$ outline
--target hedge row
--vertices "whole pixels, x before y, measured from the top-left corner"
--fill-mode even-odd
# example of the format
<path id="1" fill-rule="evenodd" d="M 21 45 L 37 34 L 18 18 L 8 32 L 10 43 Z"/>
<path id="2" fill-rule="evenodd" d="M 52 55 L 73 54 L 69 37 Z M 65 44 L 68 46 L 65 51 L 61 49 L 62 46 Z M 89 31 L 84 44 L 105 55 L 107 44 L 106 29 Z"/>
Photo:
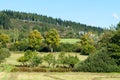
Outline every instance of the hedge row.
<path id="1" fill-rule="evenodd" d="M 35 68 L 23 67 L 16 67 L 12 69 L 11 72 L 72 72 L 74 70 L 70 68 L 38 68 L 40 67 Z"/>

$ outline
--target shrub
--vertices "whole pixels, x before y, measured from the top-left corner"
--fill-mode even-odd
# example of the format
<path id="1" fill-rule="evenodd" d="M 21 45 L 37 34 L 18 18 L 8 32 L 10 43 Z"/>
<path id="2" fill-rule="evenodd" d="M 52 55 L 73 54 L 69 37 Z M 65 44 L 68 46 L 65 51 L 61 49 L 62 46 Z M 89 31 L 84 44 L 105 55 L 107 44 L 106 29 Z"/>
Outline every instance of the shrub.
<path id="1" fill-rule="evenodd" d="M 33 67 L 35 67 L 42 63 L 42 57 L 35 55 L 30 59 L 30 65 Z"/>
<path id="2" fill-rule="evenodd" d="M 48 63 L 48 66 L 49 68 L 52 63 L 53 67 L 55 66 L 57 62 L 55 56 L 51 53 L 44 56 L 44 61 Z"/>
<path id="3" fill-rule="evenodd" d="M 24 56 L 21 57 L 17 59 L 18 62 L 22 62 L 22 63 L 24 66 L 27 61 L 29 64 L 29 66 L 33 67 L 37 66 L 42 63 L 42 57 L 38 56 L 37 52 L 33 52 L 29 50 L 25 52 L 24 51 Z"/>
<path id="4" fill-rule="evenodd" d="M 75 65 L 76 64 L 79 62 L 79 59 L 76 55 L 75 57 L 73 56 L 68 55 L 70 56 L 66 57 L 66 64 L 69 65 L 70 68 L 73 68 Z"/>
<path id="5" fill-rule="evenodd" d="M 61 52 L 58 56 L 58 60 L 57 60 L 59 64 L 63 64 L 63 68 L 67 62 L 66 61 L 66 56 L 64 52 Z"/>
<path id="6" fill-rule="evenodd" d="M 58 55 L 58 58 L 59 64 L 63 64 L 63 66 L 64 68 L 66 64 L 67 65 L 71 68 L 73 68 L 75 64 L 79 62 L 79 58 L 77 56 L 73 56 L 69 55 L 68 56 L 64 54 L 66 53 L 62 52 Z"/>
<path id="7" fill-rule="evenodd" d="M 108 52 L 112 53 L 115 52 L 120 52 L 120 46 L 116 44 L 108 44 L 107 48 Z"/>
<path id="8" fill-rule="evenodd" d="M 87 55 L 95 53 L 96 50 L 94 46 L 90 45 L 85 45 L 81 47 L 81 54 L 83 55 Z"/>
<path id="9" fill-rule="evenodd" d="M 91 55 L 84 61 L 79 63 L 75 66 L 75 70 L 78 71 L 93 72 L 117 72 L 115 71 L 119 72 L 120 70 L 115 61 L 115 60 L 110 57 L 108 53 L 105 52 L 107 51 L 102 51 L 104 50 L 100 51 L 99 53 L 92 55 Z"/>
<path id="10" fill-rule="evenodd" d="M 24 40 L 18 41 L 17 41 L 13 44 L 11 45 L 10 49 L 14 51 L 18 50 L 19 51 L 26 51 L 28 48 L 28 42 L 25 38 Z"/>
<path id="11" fill-rule="evenodd" d="M 25 63 L 29 60 L 23 56 L 21 56 L 21 57 L 17 59 L 17 61 L 23 63 L 21 64 L 25 65 Z"/>
<path id="12" fill-rule="evenodd" d="M 4 58 L 8 58 L 10 55 L 10 51 L 6 48 L 1 48 L 0 51 L 0 63 L 1 63 L 6 59 Z"/>

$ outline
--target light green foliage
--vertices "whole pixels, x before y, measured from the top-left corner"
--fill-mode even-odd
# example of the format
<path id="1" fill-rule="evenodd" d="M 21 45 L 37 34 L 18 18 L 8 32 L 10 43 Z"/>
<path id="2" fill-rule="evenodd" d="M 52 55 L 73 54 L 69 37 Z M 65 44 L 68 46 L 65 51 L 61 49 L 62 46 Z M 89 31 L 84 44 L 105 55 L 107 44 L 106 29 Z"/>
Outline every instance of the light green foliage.
<path id="1" fill-rule="evenodd" d="M 45 55 L 44 58 L 44 60 L 46 63 L 47 61 L 49 68 L 52 63 L 53 65 L 54 66 L 56 62 L 55 57 L 54 55 L 50 53 L 50 54 Z"/>
<path id="2" fill-rule="evenodd" d="M 72 56 L 70 55 L 66 57 L 66 64 L 69 65 L 70 68 L 73 68 L 75 65 L 76 64 L 79 62 L 79 58 L 76 56 Z"/>
<path id="3" fill-rule="evenodd" d="M 60 42 L 63 43 L 68 43 L 73 44 L 79 42 L 79 39 L 75 39 L 69 38 L 71 39 L 61 39 Z"/>
<path id="4" fill-rule="evenodd" d="M 0 63 L 1 63 L 6 59 L 4 58 L 8 58 L 10 55 L 10 51 L 9 50 L 5 48 L 1 48 L 0 51 Z"/>
<path id="5" fill-rule="evenodd" d="M 66 57 L 64 52 L 61 52 L 58 56 L 58 60 L 59 64 L 63 64 L 64 67 L 66 63 Z"/>
<path id="6" fill-rule="evenodd" d="M 21 57 L 17 59 L 17 61 L 22 63 L 22 65 L 26 65 L 25 64 L 28 60 L 26 57 L 22 56 Z"/>
<path id="7" fill-rule="evenodd" d="M 92 53 L 95 53 L 95 49 L 96 50 L 94 46 L 96 42 L 95 42 L 94 38 L 95 40 L 94 36 L 95 37 L 94 33 L 93 35 L 92 32 L 87 32 L 89 33 L 85 33 L 80 39 L 81 49 L 81 54 L 88 55 Z"/>
<path id="8" fill-rule="evenodd" d="M 31 57 L 30 62 L 30 66 L 35 67 L 42 63 L 42 57 L 38 56 L 39 55 L 35 55 Z"/>
<path id="9" fill-rule="evenodd" d="M 49 46 L 51 50 L 51 52 L 53 52 L 53 48 L 59 45 L 60 41 L 60 37 L 56 29 L 53 29 L 49 30 L 49 31 L 45 33 L 45 40 L 46 42 Z"/>
<path id="10" fill-rule="evenodd" d="M 87 55 L 95 53 L 96 49 L 93 45 L 83 45 L 81 49 L 81 54 L 83 55 Z"/>
<path id="11" fill-rule="evenodd" d="M 33 52 L 29 50 L 25 52 L 23 57 L 22 55 L 21 57 L 17 59 L 17 61 L 22 63 L 24 66 L 26 62 L 27 63 L 29 63 L 29 66 L 34 67 L 35 67 L 42 63 L 42 59 L 40 56 L 39 57 L 37 52 Z M 26 64 L 26 65 L 27 65 L 28 64 Z"/>
<path id="12" fill-rule="evenodd" d="M 1 47 L 6 47 L 6 43 L 10 41 L 10 37 L 6 34 L 2 33 L 1 35 L 0 33 L 0 39 Z"/>
<path id="13" fill-rule="evenodd" d="M 59 64 L 63 64 L 63 66 L 64 68 L 66 64 L 67 65 L 71 68 L 73 68 L 75 64 L 77 64 L 79 62 L 79 58 L 77 56 L 73 56 L 69 55 L 68 56 L 64 54 L 66 53 L 63 52 L 59 54 L 58 57 Z"/>
<path id="14" fill-rule="evenodd" d="M 42 37 L 40 32 L 36 30 L 34 30 L 30 32 L 29 37 L 29 46 L 35 50 L 37 50 L 39 48 L 42 41 Z"/>
<path id="15" fill-rule="evenodd" d="M 94 45 L 94 39 L 93 41 L 94 34 L 92 32 L 89 32 L 85 33 L 85 34 L 81 36 L 80 41 L 81 45 L 85 45 L 89 44 Z"/>

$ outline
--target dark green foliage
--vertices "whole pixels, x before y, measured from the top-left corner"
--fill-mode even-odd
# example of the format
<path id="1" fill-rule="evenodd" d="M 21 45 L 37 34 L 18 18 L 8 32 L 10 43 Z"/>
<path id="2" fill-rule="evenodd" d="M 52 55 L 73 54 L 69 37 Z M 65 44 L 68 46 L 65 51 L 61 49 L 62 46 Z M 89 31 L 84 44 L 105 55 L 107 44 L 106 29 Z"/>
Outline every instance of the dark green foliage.
<path id="1" fill-rule="evenodd" d="M 103 50 L 98 53 L 93 55 L 93 54 L 89 56 L 86 60 L 77 64 L 75 68 L 76 71 L 80 71 L 91 72 L 119 72 L 120 70 L 120 69 L 117 65 L 114 59 L 112 59 L 108 53 L 105 51 Z"/>
<path id="2" fill-rule="evenodd" d="M 117 30 L 113 36 L 113 38 L 112 36 L 110 40 L 109 41 L 109 46 L 108 44 L 107 49 L 112 59 L 113 58 L 115 60 L 117 65 L 120 66 L 120 30 Z"/>
<path id="3" fill-rule="evenodd" d="M 10 55 L 10 51 L 6 48 L 1 48 L 0 51 L 0 63 L 1 63 L 6 59 L 4 58 L 8 58 Z"/>
<path id="4" fill-rule="evenodd" d="M 39 49 L 40 52 L 50 52 L 49 47 L 45 42 L 42 42 Z M 56 52 L 56 47 L 55 50 Z"/>
<path id="5" fill-rule="evenodd" d="M 72 37 L 76 38 L 77 36 L 77 39 L 80 35 L 79 34 L 80 31 L 85 31 L 85 32 L 89 31 L 100 34 L 102 31 L 103 33 L 103 29 L 99 27 L 89 26 L 85 24 L 82 24 L 71 21 L 67 21 L 59 19 L 54 19 L 56 18 L 49 17 L 42 15 L 34 14 L 30 13 L 20 12 L 8 10 L 2 10 L 4 11 L 0 11 L 0 13 L 4 13 L 7 17 L 8 15 L 8 19 L 6 18 L 5 24 L 9 26 L 8 28 L 7 26 L 7 29 L 11 29 L 10 24 L 8 23 L 10 19 L 11 23 L 11 27 L 12 25 L 13 27 L 18 29 L 21 32 L 19 38 L 25 37 L 27 35 L 32 28 L 33 30 L 36 29 L 41 32 L 42 35 L 45 31 L 47 31 L 52 28 L 59 30 L 60 33 L 63 33 L 59 36 L 66 38 L 70 38 Z M 2 21 L 4 21 L 3 19 Z M 24 35 L 25 33 L 26 35 Z"/>
<path id="6" fill-rule="evenodd" d="M 113 58 L 118 66 L 120 66 L 120 52 L 115 52 L 117 53 L 113 53 L 109 56 L 111 56 L 111 58 Z"/>
<path id="7" fill-rule="evenodd" d="M 90 45 L 83 45 L 81 48 L 81 54 L 84 55 L 94 54 L 96 50 L 96 48 L 94 46 Z"/>
<path id="8" fill-rule="evenodd" d="M 1 12 L 0 13 L 0 28 L 3 29 L 10 29 L 11 28 L 11 24 L 9 16 L 5 13 Z"/>
<path id="9" fill-rule="evenodd" d="M 120 28 L 120 21 L 117 25 L 116 30 L 119 30 Z"/>
<path id="10" fill-rule="evenodd" d="M 107 47 L 108 52 L 112 53 L 119 52 L 120 52 L 120 46 L 116 45 L 118 44 L 115 44 L 111 43 L 113 44 L 109 43 Z"/>
<path id="11" fill-rule="evenodd" d="M 115 35 L 111 38 L 109 42 L 112 43 L 116 44 L 120 46 L 120 30 L 119 30 L 117 31 L 116 31 Z"/>

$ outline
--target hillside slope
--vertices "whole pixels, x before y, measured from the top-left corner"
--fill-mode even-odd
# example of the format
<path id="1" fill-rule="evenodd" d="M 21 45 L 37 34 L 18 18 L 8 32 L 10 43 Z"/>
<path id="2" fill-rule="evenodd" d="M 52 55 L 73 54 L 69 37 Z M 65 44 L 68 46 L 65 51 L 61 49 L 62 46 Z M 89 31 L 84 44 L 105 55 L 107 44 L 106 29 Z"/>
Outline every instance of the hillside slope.
<path id="1" fill-rule="evenodd" d="M 34 29 L 35 29 L 39 30 L 42 34 L 46 31 L 52 28 L 54 28 L 58 30 L 60 34 L 61 37 L 66 38 L 75 38 L 79 37 L 79 33 L 82 32 L 86 32 L 90 31 L 94 33 L 99 34 L 103 32 L 103 29 L 99 27 L 89 26 L 85 24 L 78 23 L 70 21 L 67 21 L 55 18 L 45 16 L 36 14 L 34 13 L 30 13 L 20 12 L 8 10 L 3 10 L 5 11 L 0 11 L 0 27 L 1 29 L 10 30 L 10 29 L 14 30 L 18 30 L 18 31 L 23 33 L 27 35 L 28 32 Z"/>

